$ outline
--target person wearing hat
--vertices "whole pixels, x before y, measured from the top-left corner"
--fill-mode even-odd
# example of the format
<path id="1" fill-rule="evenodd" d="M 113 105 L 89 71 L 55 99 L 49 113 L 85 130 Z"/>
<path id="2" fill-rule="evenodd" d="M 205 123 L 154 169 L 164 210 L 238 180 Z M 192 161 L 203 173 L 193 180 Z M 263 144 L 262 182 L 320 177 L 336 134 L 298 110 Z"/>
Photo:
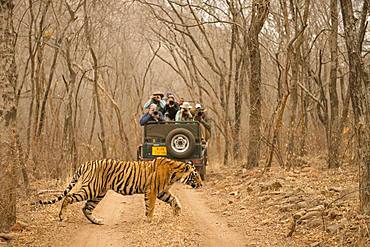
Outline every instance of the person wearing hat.
<path id="1" fill-rule="evenodd" d="M 208 119 L 206 114 L 206 110 L 201 104 L 197 103 L 195 106 L 195 109 L 193 113 L 193 121 L 197 121 L 201 123 L 201 135 L 203 140 L 207 142 L 209 139 L 211 135 L 211 126 L 208 122 Z"/>
<path id="2" fill-rule="evenodd" d="M 194 118 L 195 116 L 196 118 L 197 113 L 203 110 L 204 110 L 204 109 L 200 103 L 196 103 L 194 108 L 190 109 L 192 110 L 190 111 Z"/>
<path id="3" fill-rule="evenodd" d="M 193 119 L 193 117 L 190 111 L 192 107 L 189 102 L 184 102 L 182 103 L 184 104 L 180 105 L 180 109 L 177 113 L 175 119 L 177 121 L 192 121 Z"/>
<path id="4" fill-rule="evenodd" d="M 150 99 L 144 104 L 144 111 L 145 109 L 147 113 L 151 104 L 155 104 L 157 106 L 157 110 L 163 113 L 166 103 L 162 98 L 164 97 L 164 94 L 158 91 L 154 91 Z"/>
<path id="5" fill-rule="evenodd" d="M 167 97 L 167 103 L 164 109 L 164 114 L 166 121 L 175 121 L 177 112 L 178 112 L 180 108 L 179 104 L 175 101 L 175 97 L 173 95 L 169 94 Z"/>

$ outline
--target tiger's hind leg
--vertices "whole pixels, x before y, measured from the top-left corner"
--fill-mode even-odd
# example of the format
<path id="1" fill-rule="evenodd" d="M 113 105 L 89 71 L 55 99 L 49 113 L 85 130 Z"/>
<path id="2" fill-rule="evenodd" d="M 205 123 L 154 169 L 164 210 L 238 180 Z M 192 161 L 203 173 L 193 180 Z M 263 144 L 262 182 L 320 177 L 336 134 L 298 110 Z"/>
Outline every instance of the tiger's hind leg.
<path id="1" fill-rule="evenodd" d="M 158 194 L 157 198 L 169 204 L 173 209 L 173 213 L 176 217 L 177 216 L 179 215 L 181 211 L 181 207 L 179 202 L 177 198 L 174 196 L 168 191 L 166 192 L 162 192 Z"/>
<path id="2" fill-rule="evenodd" d="M 104 198 L 105 194 L 105 193 L 101 195 L 100 195 L 95 198 L 91 200 L 88 200 L 82 210 L 87 219 L 94 224 L 102 225 L 103 223 L 103 219 L 96 218 L 93 214 L 92 216 L 92 212 L 102 199 Z"/>
<path id="3" fill-rule="evenodd" d="M 88 195 L 86 194 L 86 190 L 82 190 L 82 189 L 77 192 L 70 194 L 66 195 L 65 199 L 64 199 L 59 213 L 59 217 L 61 221 L 65 219 L 64 214 L 65 216 L 66 208 L 69 204 L 71 204 L 77 202 L 81 202 L 86 200 L 88 199 Z"/>

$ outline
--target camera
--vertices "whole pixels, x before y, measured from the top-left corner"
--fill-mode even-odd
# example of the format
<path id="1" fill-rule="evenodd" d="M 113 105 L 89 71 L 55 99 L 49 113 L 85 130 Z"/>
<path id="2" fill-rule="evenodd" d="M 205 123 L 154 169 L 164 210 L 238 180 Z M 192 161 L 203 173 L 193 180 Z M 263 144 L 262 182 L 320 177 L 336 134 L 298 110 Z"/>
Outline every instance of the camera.
<path id="1" fill-rule="evenodd" d="M 172 100 L 167 103 L 170 105 L 174 105 L 174 100 L 173 102 Z"/>
<path id="2" fill-rule="evenodd" d="M 153 98 L 154 103 L 155 102 L 159 102 L 160 101 L 160 97 L 158 96 L 154 97 Z"/>
<path id="3" fill-rule="evenodd" d="M 160 113 L 158 111 L 154 111 L 153 114 L 154 115 L 158 115 Z"/>
<path id="4" fill-rule="evenodd" d="M 199 117 L 203 115 L 203 111 L 202 113 L 201 111 L 197 113 L 197 117 L 198 115 Z"/>

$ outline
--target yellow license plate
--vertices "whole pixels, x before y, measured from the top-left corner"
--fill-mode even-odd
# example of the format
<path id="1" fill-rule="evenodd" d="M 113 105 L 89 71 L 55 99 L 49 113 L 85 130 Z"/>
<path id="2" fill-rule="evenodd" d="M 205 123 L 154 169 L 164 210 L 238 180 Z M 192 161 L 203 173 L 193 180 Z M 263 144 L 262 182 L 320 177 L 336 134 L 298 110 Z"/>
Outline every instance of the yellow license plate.
<path id="1" fill-rule="evenodd" d="M 159 155 L 163 156 L 161 155 L 166 156 L 167 154 L 167 150 L 165 146 L 161 146 L 159 147 L 152 147 L 152 155 L 161 156 Z"/>

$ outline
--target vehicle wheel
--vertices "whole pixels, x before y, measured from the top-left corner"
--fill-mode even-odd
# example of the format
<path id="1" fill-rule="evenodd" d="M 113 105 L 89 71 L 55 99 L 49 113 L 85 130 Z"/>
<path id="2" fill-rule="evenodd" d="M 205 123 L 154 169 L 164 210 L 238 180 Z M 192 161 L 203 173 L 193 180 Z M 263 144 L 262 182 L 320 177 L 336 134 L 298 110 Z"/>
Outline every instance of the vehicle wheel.
<path id="1" fill-rule="evenodd" d="M 193 134 L 188 130 L 187 129 L 179 128 L 180 129 L 175 129 L 169 132 L 166 138 L 166 144 L 169 154 L 177 158 L 185 158 L 191 155 L 195 147 L 195 138 Z"/>
<path id="2" fill-rule="evenodd" d="M 199 173 L 202 180 L 203 182 L 205 180 L 206 176 L 206 167 L 204 164 L 203 166 L 199 168 Z"/>

